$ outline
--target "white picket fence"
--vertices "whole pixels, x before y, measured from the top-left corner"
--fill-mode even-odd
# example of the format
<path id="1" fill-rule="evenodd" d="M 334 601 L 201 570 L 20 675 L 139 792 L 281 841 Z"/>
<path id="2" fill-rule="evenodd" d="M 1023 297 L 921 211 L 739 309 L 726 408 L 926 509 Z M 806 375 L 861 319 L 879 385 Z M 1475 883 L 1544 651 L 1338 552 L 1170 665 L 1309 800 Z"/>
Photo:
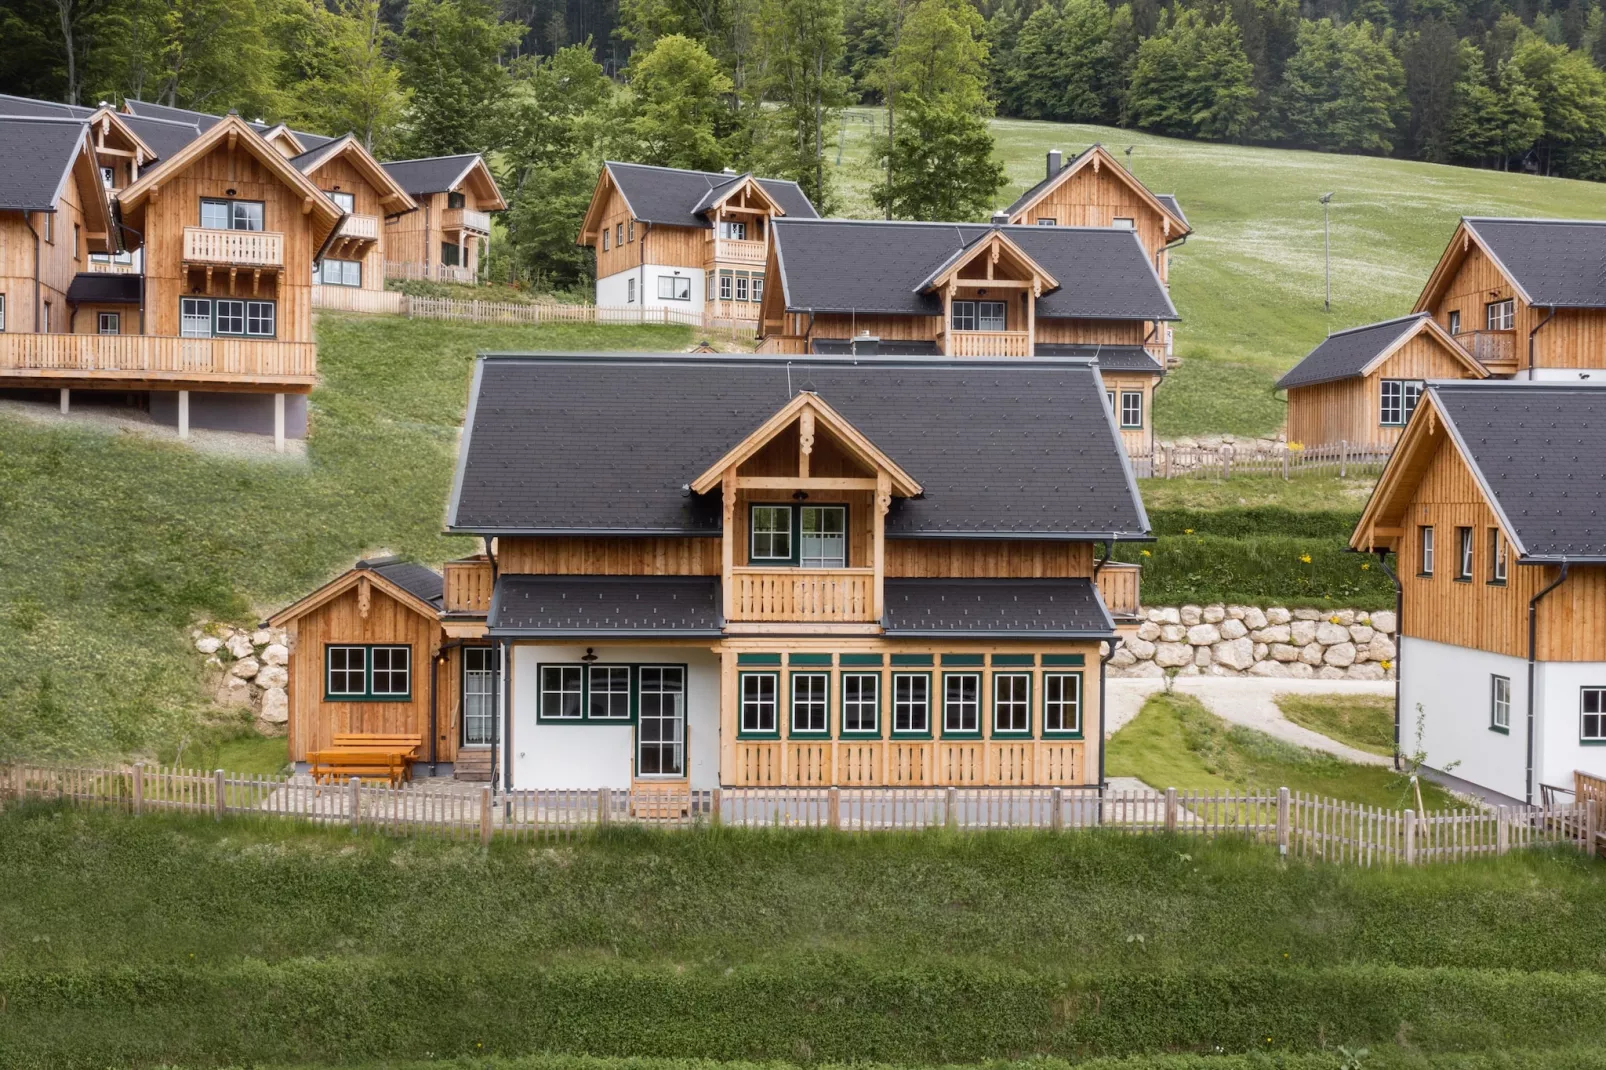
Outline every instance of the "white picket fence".
<path id="1" fill-rule="evenodd" d="M 1301 474 L 1334 474 L 1343 477 L 1378 474 L 1390 455 L 1392 446 L 1341 442 L 1292 448 L 1283 444 L 1270 451 L 1258 448 L 1241 450 L 1231 445 L 1210 449 L 1195 447 L 1157 448 L 1128 454 L 1137 478 L 1193 478 L 1228 479 L 1235 475 L 1281 476 L 1285 480 Z"/>
<path id="2" fill-rule="evenodd" d="M 1363 866 L 1463 861 L 1541 845 L 1605 846 L 1599 803 L 1437 811 L 1385 810 L 1297 792 L 1101 792 L 1095 788 L 764 788 L 494 791 L 490 786 L 412 782 L 395 788 L 358 782 L 318 785 L 305 776 L 240 776 L 224 772 L 143 766 L 96 768 L 13 763 L 0 766 L 0 803 L 44 800 L 144 814 L 164 811 L 302 821 L 389 833 L 481 841 L 563 837 L 617 823 L 669 828 L 721 826 L 866 832 L 943 829 L 959 832 L 998 829 L 1097 830 L 1133 834 L 1165 833 L 1209 839 L 1236 837 L 1274 845 L 1292 857 Z"/>

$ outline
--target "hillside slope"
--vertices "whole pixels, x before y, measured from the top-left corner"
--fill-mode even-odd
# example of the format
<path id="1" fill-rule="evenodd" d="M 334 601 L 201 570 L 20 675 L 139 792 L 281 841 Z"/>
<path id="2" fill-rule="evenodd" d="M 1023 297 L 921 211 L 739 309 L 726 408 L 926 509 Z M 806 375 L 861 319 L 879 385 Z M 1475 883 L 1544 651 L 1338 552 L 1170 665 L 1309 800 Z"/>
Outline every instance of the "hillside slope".
<path id="1" fill-rule="evenodd" d="M 1175 193 L 1196 233 L 1172 253 L 1173 298 L 1184 319 L 1177 332 L 1177 350 L 1187 361 L 1156 397 L 1156 421 L 1162 434 L 1263 433 L 1282 423 L 1282 405 L 1270 392 L 1275 379 L 1331 331 L 1408 312 L 1461 215 L 1596 218 L 1606 216 L 1606 185 L 1388 159 L 1182 141 L 1100 126 L 997 120 L 993 130 L 1012 185 L 999 195 L 1001 208 L 1042 177 L 1046 150 L 1060 148 L 1068 157 L 1098 140 L 1118 155 L 1130 145 L 1133 171 L 1154 191 Z M 843 215 L 877 215 L 867 193 L 875 178 L 868 155 L 871 116 L 884 123 L 882 114 L 858 108 L 846 124 L 838 179 Z M 1332 312 L 1323 309 L 1323 215 L 1318 196 L 1332 191 Z"/>

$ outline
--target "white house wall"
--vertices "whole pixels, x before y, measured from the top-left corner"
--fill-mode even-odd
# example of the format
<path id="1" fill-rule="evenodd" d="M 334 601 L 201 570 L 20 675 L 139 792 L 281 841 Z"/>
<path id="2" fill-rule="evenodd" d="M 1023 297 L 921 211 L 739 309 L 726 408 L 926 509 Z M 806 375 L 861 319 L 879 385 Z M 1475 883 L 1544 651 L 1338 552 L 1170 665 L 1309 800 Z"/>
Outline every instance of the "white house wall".
<path id="1" fill-rule="evenodd" d="M 1581 381 L 1606 382 L 1606 368 L 1581 369 L 1567 368 L 1550 368 L 1540 367 L 1533 369 L 1533 378 L 1538 381 L 1551 382 L 1577 382 Z M 1529 374 L 1526 369 L 1517 373 L 1515 378 L 1519 380 L 1528 378 Z"/>
<path id="2" fill-rule="evenodd" d="M 1402 637 L 1399 660 L 1401 675 L 1401 745 L 1407 755 L 1415 750 L 1419 715 L 1427 766 L 1521 801 L 1526 795 L 1526 696 L 1527 664 L 1524 659 L 1411 637 Z M 1491 729 L 1491 676 L 1507 676 L 1511 682 L 1511 725 L 1508 734 Z"/>
<path id="3" fill-rule="evenodd" d="M 598 279 L 596 285 L 596 304 L 600 306 L 624 308 L 639 306 L 654 310 L 665 308 L 699 317 L 703 314 L 706 286 L 705 271 L 701 269 L 675 266 L 654 265 L 650 263 Z M 662 276 L 678 276 L 690 279 L 690 301 L 666 300 L 658 298 L 658 277 Z M 638 281 L 638 300 L 630 302 L 628 281 L 633 279 Z"/>
<path id="4" fill-rule="evenodd" d="M 564 789 L 629 788 L 634 775 L 635 725 L 590 723 L 568 724 L 538 723 L 537 714 L 539 691 L 538 665 L 552 663 L 577 664 L 588 649 L 583 645 L 544 645 L 515 643 L 511 657 L 512 723 L 508 756 L 515 789 Z M 716 788 L 719 784 L 719 661 L 707 646 L 683 648 L 658 646 L 638 647 L 592 644 L 600 664 L 683 664 L 687 666 L 686 762 L 692 789 Z"/>
<path id="5" fill-rule="evenodd" d="M 1581 688 L 1606 686 L 1606 662 L 1547 662 L 1539 664 L 1536 676 L 1536 708 L 1543 710 L 1543 717 L 1536 722 L 1536 774 L 1538 783 L 1571 788 L 1575 770 L 1606 778 L 1606 746 L 1581 744 Z"/>

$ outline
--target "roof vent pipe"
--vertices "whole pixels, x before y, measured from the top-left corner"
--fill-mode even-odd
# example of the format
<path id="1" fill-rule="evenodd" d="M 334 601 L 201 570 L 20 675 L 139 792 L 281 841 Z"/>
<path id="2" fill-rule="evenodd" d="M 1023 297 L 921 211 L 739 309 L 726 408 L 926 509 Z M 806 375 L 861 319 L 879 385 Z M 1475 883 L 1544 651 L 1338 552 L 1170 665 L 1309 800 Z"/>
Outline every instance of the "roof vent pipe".
<path id="1" fill-rule="evenodd" d="M 1047 152 L 1047 172 L 1046 177 L 1051 178 L 1055 176 L 1062 168 L 1062 155 L 1060 150 L 1054 149 Z"/>
<path id="2" fill-rule="evenodd" d="M 999 210 L 993 213 L 991 217 L 991 221 L 993 225 L 998 226 L 1007 225 L 1009 221 L 1009 217 L 1007 211 Z"/>
<path id="3" fill-rule="evenodd" d="M 733 168 L 727 167 L 722 169 L 722 174 L 729 176 L 735 176 L 737 173 Z"/>

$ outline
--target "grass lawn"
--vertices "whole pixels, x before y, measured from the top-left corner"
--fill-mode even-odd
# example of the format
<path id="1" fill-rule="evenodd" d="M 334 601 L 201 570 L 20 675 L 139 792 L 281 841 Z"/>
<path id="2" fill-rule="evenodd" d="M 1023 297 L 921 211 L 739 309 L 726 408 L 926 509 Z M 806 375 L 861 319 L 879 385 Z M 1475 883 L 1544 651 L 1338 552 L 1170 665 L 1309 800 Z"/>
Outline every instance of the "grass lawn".
<path id="1" fill-rule="evenodd" d="M 1391 809 L 1417 806 L 1409 785 L 1390 769 L 1357 765 L 1283 742 L 1259 732 L 1222 721 L 1192 696 L 1158 694 L 1148 701 L 1138 716 L 1111 737 L 1105 765 L 1109 776 L 1136 776 L 1152 787 L 1225 791 L 1250 788 L 1274 790 L 1283 787 Z M 1425 807 L 1436 810 L 1460 805 L 1439 787 L 1425 782 L 1421 785 Z"/>
<path id="2" fill-rule="evenodd" d="M 1297 511 L 1341 511 L 1352 513 L 1357 520 L 1371 494 L 1375 478 L 1341 479 L 1336 476 L 1305 475 L 1286 480 L 1273 476 L 1235 476 L 1227 480 L 1201 478 L 1145 479 L 1139 482 L 1146 508 L 1151 511 L 1171 509 L 1212 510 L 1276 507 Z"/>
<path id="3" fill-rule="evenodd" d="M 1606 1051 L 1606 1018 L 1590 1012 L 1606 982 L 1606 866 L 1566 851 L 1522 853 L 1469 865 L 1369 870 L 1284 861 L 1268 848 L 1229 841 L 1050 833 L 843 835 L 803 832 L 656 833 L 625 829 L 569 841 L 476 845 L 396 839 L 240 820 L 122 815 L 31 806 L 0 813 L 0 990 L 6 997 L 0 1063 L 9 1069 L 336 1063 L 546 1053 L 824 1063 L 972 1064 L 1001 1059 L 1216 1052 L 1314 1060 L 1347 1048 L 1403 1045 L 1415 1057 L 1591 1046 Z M 1334 1063 L 1274 1061 L 1234 1065 L 1318 1067 Z"/>
<path id="4" fill-rule="evenodd" d="M 1278 706 L 1290 721 L 1356 748 L 1386 756 L 1394 755 L 1394 699 L 1386 696 L 1335 694 L 1331 695 L 1284 695 L 1277 699 Z"/>
<path id="5" fill-rule="evenodd" d="M 1055 147 L 1070 156 L 1097 140 L 1118 153 L 1132 145 L 1131 163 L 1135 174 L 1154 191 L 1175 193 L 1196 233 L 1172 253 L 1171 292 L 1183 320 L 1177 329 L 1177 350 L 1186 363 L 1155 397 L 1155 423 L 1162 435 L 1271 432 L 1283 421 L 1282 405 L 1271 395 L 1274 380 L 1331 331 L 1407 313 L 1462 215 L 1598 218 L 1606 214 L 1606 185 L 1372 157 L 1189 142 L 1100 126 L 996 120 L 992 129 L 1011 184 L 998 196 L 1001 208 L 1044 175 L 1044 152 Z M 838 214 L 875 217 L 868 193 L 877 175 L 868 157 L 870 131 L 885 126 L 884 112 L 855 108 L 844 126 L 841 164 L 835 172 L 842 202 Z M 1323 308 L 1323 215 L 1317 197 L 1332 191 L 1332 312 Z"/>
<path id="6" fill-rule="evenodd" d="M 235 459 L 202 454 L 176 443 L 121 435 L 86 426 L 51 428 L 0 416 L 0 563 L 0 733 L 0 751 L 39 758 L 171 751 L 182 742 L 228 734 L 232 721 L 205 733 L 197 726 L 212 714 L 185 628 L 198 616 L 247 623 L 315 587 L 362 554 L 390 549 L 432 564 L 472 548 L 469 541 L 442 537 L 444 510 L 474 355 L 480 349 L 680 350 L 692 341 L 687 327 L 490 327 L 379 317 L 321 316 L 318 321 L 322 386 L 311 396 L 313 433 L 305 459 Z"/>

